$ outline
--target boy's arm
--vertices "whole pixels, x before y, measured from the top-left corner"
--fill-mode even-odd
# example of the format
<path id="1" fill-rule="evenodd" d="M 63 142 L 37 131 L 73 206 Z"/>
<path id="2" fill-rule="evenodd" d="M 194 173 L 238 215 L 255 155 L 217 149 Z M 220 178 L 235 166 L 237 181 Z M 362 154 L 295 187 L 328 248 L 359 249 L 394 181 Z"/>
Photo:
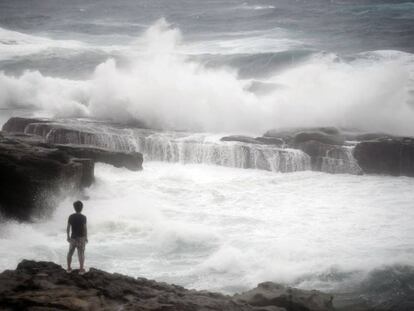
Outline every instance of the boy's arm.
<path id="1" fill-rule="evenodd" d="M 85 241 L 88 242 L 88 236 L 87 229 L 87 225 L 85 222 L 84 227 L 85 237 Z"/>
<path id="2" fill-rule="evenodd" d="M 70 242 L 70 224 L 68 219 L 67 227 L 67 231 L 66 229 L 67 235 L 67 241 Z"/>

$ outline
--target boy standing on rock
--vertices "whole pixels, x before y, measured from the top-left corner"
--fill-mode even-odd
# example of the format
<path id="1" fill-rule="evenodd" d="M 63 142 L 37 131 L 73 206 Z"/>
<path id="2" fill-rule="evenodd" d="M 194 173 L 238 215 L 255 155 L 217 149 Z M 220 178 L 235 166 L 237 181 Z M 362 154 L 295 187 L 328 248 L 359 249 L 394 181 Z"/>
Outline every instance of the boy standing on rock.
<path id="1" fill-rule="evenodd" d="M 76 247 L 80 266 L 79 274 L 85 274 L 84 265 L 85 258 L 84 253 L 85 249 L 85 245 L 88 241 L 87 236 L 87 218 L 81 212 L 83 208 L 83 204 L 80 200 L 73 203 L 76 213 L 69 216 L 67 226 L 67 240 L 70 244 L 69 249 L 67 256 L 67 272 L 72 272 L 71 263 L 73 254 Z M 71 235 L 69 234 L 71 230 Z"/>

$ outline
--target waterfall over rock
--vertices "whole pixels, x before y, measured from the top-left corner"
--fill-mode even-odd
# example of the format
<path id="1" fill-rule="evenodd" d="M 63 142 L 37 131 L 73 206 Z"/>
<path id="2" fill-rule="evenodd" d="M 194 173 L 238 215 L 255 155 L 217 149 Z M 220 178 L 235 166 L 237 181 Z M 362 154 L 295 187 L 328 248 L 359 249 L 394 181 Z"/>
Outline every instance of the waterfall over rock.
<path id="1" fill-rule="evenodd" d="M 250 144 L 244 144 L 236 142 L 212 142 L 206 141 L 207 137 L 201 135 L 197 137 L 192 136 L 188 137 L 172 137 L 163 133 L 155 133 L 148 136 L 136 136 L 138 143 L 138 151 L 142 152 L 147 158 L 147 160 L 152 160 L 184 163 L 209 164 L 231 167 L 242 168 L 251 168 L 279 172 L 289 172 L 306 170 L 310 170 L 310 157 L 300 150 L 290 149 L 284 149 L 273 146 Z"/>
<path id="2" fill-rule="evenodd" d="M 119 151 L 137 151 L 143 153 L 146 161 L 158 161 L 177 162 L 185 164 L 208 164 L 239 168 L 249 168 L 280 172 L 289 172 L 311 170 L 311 158 L 301 150 L 286 148 L 281 148 L 277 146 L 236 142 L 211 141 L 208 134 L 198 134 L 179 132 L 165 132 L 143 129 L 134 129 L 118 128 L 104 123 L 72 121 L 70 122 L 39 122 L 29 123 L 24 129 L 24 133 L 39 135 L 45 138 L 48 143 L 59 144 L 89 145 Z M 7 128 L 13 132 L 13 127 L 9 124 Z"/>
<path id="3" fill-rule="evenodd" d="M 338 173 L 361 174 L 362 171 L 353 155 L 353 146 L 333 144 L 325 137 L 329 134 L 323 134 L 324 141 L 320 139 L 320 135 L 308 135 L 307 139 L 298 140 L 296 132 L 291 132 L 269 136 L 255 138 L 240 136 L 230 136 L 219 139 L 214 135 L 203 133 L 196 133 L 180 132 L 121 127 L 120 125 L 92 120 L 76 119 L 53 120 L 39 119 L 12 118 L 2 128 L 9 132 L 23 132 L 44 137 L 47 142 L 53 144 L 78 145 L 88 145 L 116 151 L 130 152 L 135 151 L 142 153 L 146 161 L 157 161 L 176 162 L 186 164 L 207 164 L 238 168 L 248 168 L 279 172 L 289 172 L 309 170 L 320 171 L 330 173 Z"/>

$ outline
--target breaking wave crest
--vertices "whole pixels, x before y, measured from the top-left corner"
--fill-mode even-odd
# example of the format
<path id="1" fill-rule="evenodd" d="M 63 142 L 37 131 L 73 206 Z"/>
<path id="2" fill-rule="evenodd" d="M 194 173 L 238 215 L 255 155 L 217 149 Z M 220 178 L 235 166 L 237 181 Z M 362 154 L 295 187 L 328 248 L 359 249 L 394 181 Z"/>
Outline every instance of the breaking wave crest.
<path id="1" fill-rule="evenodd" d="M 139 120 L 154 128 L 163 129 L 220 132 L 232 132 L 259 133 L 273 127 L 327 125 L 356 128 L 372 131 L 385 131 L 393 133 L 414 135 L 413 117 L 414 59 L 412 54 L 395 51 L 366 52 L 346 61 L 334 54 L 318 53 L 310 55 L 299 62 L 291 62 L 286 66 L 278 67 L 265 78 L 255 79 L 242 78 L 234 67 L 224 65 L 210 67 L 182 53 L 182 36 L 179 30 L 170 26 L 165 20 L 160 20 L 139 37 L 124 54 L 125 63 L 111 58 L 97 66 L 88 80 L 73 80 L 48 76 L 36 71 L 27 71 L 17 77 L 0 72 L 0 108 L 30 107 L 42 115 L 73 117 L 79 116 L 113 120 L 123 123 Z M 266 92 L 256 92 L 256 85 L 266 85 Z"/>

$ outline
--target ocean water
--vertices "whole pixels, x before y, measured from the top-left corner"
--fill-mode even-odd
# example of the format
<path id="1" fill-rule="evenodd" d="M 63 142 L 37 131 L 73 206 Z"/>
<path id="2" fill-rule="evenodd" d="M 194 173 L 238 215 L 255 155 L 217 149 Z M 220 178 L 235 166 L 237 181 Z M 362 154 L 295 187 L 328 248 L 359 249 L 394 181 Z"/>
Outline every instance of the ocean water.
<path id="1" fill-rule="evenodd" d="M 199 133 L 260 135 L 272 128 L 295 126 L 338 126 L 364 131 L 377 131 L 414 136 L 414 3 L 407 1 L 314 1 L 158 0 L 124 1 L 0 0 L 0 124 L 12 116 L 84 117 L 128 124 L 139 120 L 156 129 Z M 403 177 L 332 175 L 313 172 L 279 173 L 201 165 L 187 165 L 146 161 L 144 171 L 137 173 L 102 165 L 96 167 L 97 183 L 88 190 L 85 212 L 89 219 L 90 242 L 87 253 L 87 265 L 136 276 L 144 276 L 196 288 L 212 289 L 231 293 L 254 286 L 258 282 L 272 280 L 309 288 L 333 289 L 357 282 L 373 269 L 413 262 L 413 180 Z M 65 234 L 66 217 L 71 211 L 71 198 L 61 203 L 50 216 L 25 225 L 3 219 L 0 229 L 0 269 L 13 268 L 23 258 L 51 260 L 64 264 L 66 251 Z"/>
<path id="2" fill-rule="evenodd" d="M 414 230 L 412 224 L 414 213 L 412 208 L 414 179 L 406 177 L 336 175 L 312 172 L 278 173 L 200 165 L 185 165 L 160 162 L 148 162 L 142 172 L 133 172 L 101 164 L 97 165 L 97 182 L 86 192 L 90 199 L 85 202 L 84 213 L 88 218 L 89 243 L 86 250 L 87 266 L 175 283 L 191 288 L 215 290 L 230 293 L 248 289 L 265 280 L 287 283 L 306 288 L 317 288 L 325 290 L 336 290 L 356 284 L 374 269 L 399 264 L 411 264 L 414 259 Z M 67 217 L 72 211 L 71 200 L 67 199 L 59 205 L 51 217 L 29 224 L 20 224 L 11 221 L 3 223 L 0 230 L 0 269 L 12 268 L 21 259 L 51 260 L 64 265 L 67 248 L 65 229 Z"/>
<path id="3" fill-rule="evenodd" d="M 215 132 L 219 131 L 242 132 L 259 134 L 273 127 L 331 125 L 373 131 L 383 131 L 406 135 L 414 134 L 413 118 L 414 92 L 413 24 L 414 7 L 411 2 L 390 1 L 130 1 L 108 1 L 12 1 L 0 1 L 0 109 L 33 109 L 34 113 L 51 116 L 76 116 L 113 119 L 119 122 L 144 121 L 153 128 Z"/>

